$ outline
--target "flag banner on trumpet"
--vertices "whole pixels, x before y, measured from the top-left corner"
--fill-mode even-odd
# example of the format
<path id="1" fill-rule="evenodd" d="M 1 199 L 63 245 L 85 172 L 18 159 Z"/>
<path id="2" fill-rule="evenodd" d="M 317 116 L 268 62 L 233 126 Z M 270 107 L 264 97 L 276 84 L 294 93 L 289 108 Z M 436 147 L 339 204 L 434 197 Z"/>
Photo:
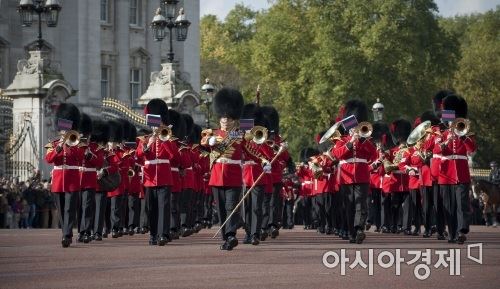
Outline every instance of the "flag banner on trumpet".
<path id="1" fill-rule="evenodd" d="M 125 142 L 124 145 L 128 148 L 135 149 L 137 145 L 137 143 L 135 142 Z"/>
<path id="2" fill-rule="evenodd" d="M 358 124 L 358 122 L 355 116 L 356 115 L 352 115 L 348 117 L 341 120 L 343 126 L 346 131 L 348 131 L 352 128 L 356 127 Z"/>
<path id="3" fill-rule="evenodd" d="M 72 129 L 72 123 L 74 123 L 70 120 L 64 119 L 59 118 L 57 121 L 57 126 L 58 130 L 67 131 Z"/>
<path id="4" fill-rule="evenodd" d="M 148 126 L 153 127 L 159 127 L 161 124 L 161 116 L 159 115 L 151 114 L 147 114 L 146 117 L 146 122 Z"/>
<path id="5" fill-rule="evenodd" d="M 243 131 L 251 130 L 254 126 L 254 119 L 241 119 L 240 122 L 240 129 Z"/>
<path id="6" fill-rule="evenodd" d="M 442 121 L 446 122 L 450 121 L 450 122 L 455 120 L 456 116 L 455 115 L 455 111 L 453 110 L 443 110 L 442 113 Z"/>

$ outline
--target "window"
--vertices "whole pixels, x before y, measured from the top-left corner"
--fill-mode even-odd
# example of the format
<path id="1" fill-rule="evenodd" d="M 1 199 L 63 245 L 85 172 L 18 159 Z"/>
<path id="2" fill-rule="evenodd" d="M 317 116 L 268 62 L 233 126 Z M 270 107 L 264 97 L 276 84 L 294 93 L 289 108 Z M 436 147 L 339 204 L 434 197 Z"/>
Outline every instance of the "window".
<path id="1" fill-rule="evenodd" d="M 101 70 L 101 96 L 102 98 L 106 98 L 109 97 L 109 68 L 107 67 L 102 67 Z"/>
<path id="2" fill-rule="evenodd" d="M 130 7 L 129 24 L 140 26 L 140 5 L 141 1 L 139 0 L 130 0 Z"/>
<path id="3" fill-rule="evenodd" d="M 139 99 L 142 94 L 142 87 L 141 70 L 139 69 L 131 69 L 130 74 L 130 89 L 131 105 L 134 106 L 137 104 L 137 100 Z"/>
<path id="4" fill-rule="evenodd" d="M 108 23 L 109 21 L 109 9 L 108 0 L 101 0 L 100 14 L 100 18 L 101 22 Z"/>

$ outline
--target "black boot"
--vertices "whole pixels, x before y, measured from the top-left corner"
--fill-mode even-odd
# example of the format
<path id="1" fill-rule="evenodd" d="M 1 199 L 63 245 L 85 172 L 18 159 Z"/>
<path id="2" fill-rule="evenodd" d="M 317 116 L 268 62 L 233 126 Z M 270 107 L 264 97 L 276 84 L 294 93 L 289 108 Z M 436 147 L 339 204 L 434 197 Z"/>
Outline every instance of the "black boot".
<path id="1" fill-rule="evenodd" d="M 238 241 L 235 236 L 230 236 L 226 238 L 228 239 L 220 246 L 221 251 L 222 250 L 225 250 L 230 251 L 235 247 L 238 245 Z"/>

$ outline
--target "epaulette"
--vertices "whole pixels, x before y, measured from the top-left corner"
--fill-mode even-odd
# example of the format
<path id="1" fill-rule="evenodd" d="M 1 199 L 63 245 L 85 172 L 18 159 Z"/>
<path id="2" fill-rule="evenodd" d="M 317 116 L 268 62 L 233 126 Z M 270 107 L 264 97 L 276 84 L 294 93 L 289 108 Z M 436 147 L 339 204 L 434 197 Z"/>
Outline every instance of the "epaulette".
<path id="1" fill-rule="evenodd" d="M 53 144 L 52 143 L 52 142 L 49 143 L 44 146 L 44 148 L 49 149 L 54 148 Z"/>

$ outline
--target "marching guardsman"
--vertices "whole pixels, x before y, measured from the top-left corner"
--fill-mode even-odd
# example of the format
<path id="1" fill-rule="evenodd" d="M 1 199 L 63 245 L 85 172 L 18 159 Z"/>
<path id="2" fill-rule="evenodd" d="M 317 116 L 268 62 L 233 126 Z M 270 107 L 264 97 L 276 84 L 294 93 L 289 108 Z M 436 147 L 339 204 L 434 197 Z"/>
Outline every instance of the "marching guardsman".
<path id="1" fill-rule="evenodd" d="M 177 157 L 171 160 L 170 164 L 172 179 L 170 210 L 170 239 L 177 239 L 181 236 L 186 237 L 191 234 L 191 230 L 185 225 L 183 228 L 181 225 L 182 221 L 181 219 L 182 213 L 187 211 L 187 208 L 183 208 L 185 195 L 183 195 L 181 175 L 182 170 L 181 166 L 185 159 L 183 160 L 179 150 L 181 145 L 181 141 L 184 137 L 186 129 L 185 121 L 177 111 L 171 109 L 168 111 L 169 121 L 169 125 L 171 125 L 172 135 L 170 139 L 177 149 Z"/>
<path id="2" fill-rule="evenodd" d="M 81 211 L 82 209 L 80 228 L 80 235 L 84 243 L 89 243 L 92 239 L 91 233 L 93 228 L 94 211 L 95 203 L 95 194 L 97 187 L 97 171 L 103 166 L 104 158 L 104 147 L 95 142 L 91 137 L 93 123 L 88 115 L 82 113 L 80 131 L 82 135 L 81 142 L 86 144 L 86 147 L 82 148 L 84 151 L 84 157 L 81 170 Z"/>
<path id="3" fill-rule="evenodd" d="M 212 189 L 217 204 L 220 224 L 223 224 L 239 202 L 243 183 L 242 178 L 242 169 L 243 137 L 239 130 L 239 120 L 241 116 L 244 104 L 243 97 L 239 91 L 229 88 L 223 88 L 217 92 L 214 98 L 214 110 L 219 119 L 220 129 L 207 132 L 201 142 L 202 145 L 211 148 L 211 171 L 209 185 Z M 240 217 L 237 211 L 228 221 L 222 229 L 222 235 L 224 242 L 220 247 L 221 250 L 231 250 L 239 244 L 236 235 Z"/>
<path id="4" fill-rule="evenodd" d="M 145 234 L 149 232 L 149 223 L 148 216 L 147 203 L 145 197 L 144 176 L 143 172 L 144 168 L 144 158 L 137 156 L 137 147 L 139 144 L 141 138 L 152 133 L 149 129 L 140 129 L 138 133 L 138 137 L 136 139 L 136 163 L 139 167 L 139 175 L 141 183 L 139 195 L 141 209 L 140 218 L 140 227 L 139 231 L 141 234 Z"/>
<path id="5" fill-rule="evenodd" d="M 211 228 L 212 224 L 212 211 L 213 196 L 211 191 L 208 185 L 210 169 L 210 165 L 209 152 L 204 147 L 200 146 L 200 142 L 202 137 L 202 128 L 195 124 L 191 138 L 192 146 L 193 157 L 196 161 L 194 165 L 195 170 L 196 174 L 196 179 L 198 188 L 201 195 L 200 214 L 201 221 L 203 228 Z"/>
<path id="6" fill-rule="evenodd" d="M 142 189 L 142 175 L 140 163 L 136 155 L 137 140 L 137 128 L 132 124 L 130 124 L 125 145 L 126 151 L 126 155 L 129 161 L 129 168 L 127 172 L 127 176 L 129 181 L 128 192 L 128 198 L 127 202 L 128 208 L 128 220 L 127 224 L 128 228 L 128 234 L 131 235 L 135 233 L 140 233 L 139 227 L 141 210 L 140 194 Z"/>
<path id="7" fill-rule="evenodd" d="M 182 189 L 180 206 L 181 220 L 181 233 L 183 237 L 188 236 L 199 231 L 200 227 L 195 230 L 194 227 L 194 216 L 196 203 L 195 202 L 195 184 L 193 166 L 193 158 L 190 145 L 188 139 L 193 129 L 194 123 L 192 117 L 186 114 L 181 114 L 181 119 L 185 126 L 184 134 L 178 143 L 179 149 L 179 153 L 181 157 L 181 163 L 180 165 L 182 169 L 181 180 L 181 191 Z"/>
<path id="8" fill-rule="evenodd" d="M 357 121 L 364 122 L 368 119 L 368 115 L 366 105 L 361 100 L 349 100 L 344 107 L 343 126 L 349 134 L 342 137 L 335 145 L 333 149 L 333 154 L 339 161 L 339 181 L 341 193 L 343 194 L 347 220 L 350 242 L 361 244 L 365 238 L 364 228 L 367 216 L 367 204 L 366 200 L 368 194 L 370 177 L 369 170 L 369 165 L 377 159 L 377 154 L 376 149 L 372 142 L 368 139 L 371 133 L 367 125 L 363 128 L 364 124 L 358 125 Z"/>
<path id="9" fill-rule="evenodd" d="M 446 220 L 448 227 L 448 242 L 463 244 L 466 239 L 466 235 L 469 231 L 470 215 L 469 191 L 471 179 L 468 163 L 468 156 L 476 151 L 476 145 L 474 137 L 469 130 L 469 120 L 466 119 L 467 115 L 467 102 L 461 97 L 454 95 L 449 95 L 444 99 L 443 106 L 443 110 L 441 118 L 444 120 L 451 120 L 449 115 L 454 111 L 456 119 L 449 124 L 449 128 L 443 132 L 437 143 L 437 153 L 441 155 L 440 172 L 438 180 L 440 187 L 440 193 L 442 194 L 445 211 Z"/>
<path id="10" fill-rule="evenodd" d="M 162 99 L 153 99 L 145 106 L 145 111 L 148 121 L 148 125 L 154 127 L 153 133 L 148 136 L 140 137 L 137 149 L 137 157 L 144 159 L 143 177 L 148 210 L 148 218 L 150 225 L 150 237 L 149 244 L 163 246 L 170 241 L 169 235 L 170 229 L 170 191 L 173 184 L 172 176 L 171 163 L 177 162 L 179 158 L 178 149 L 175 143 L 170 140 L 172 137 L 172 130 L 167 126 L 169 123 L 169 114 L 167 105 Z"/>
<path id="11" fill-rule="evenodd" d="M 124 128 L 121 121 L 110 120 L 108 123 L 110 127 L 110 141 L 108 144 L 108 151 L 113 154 L 117 164 L 118 164 L 118 171 L 120 175 L 120 185 L 113 190 L 108 192 L 107 196 L 110 200 L 110 215 L 111 227 L 107 230 L 111 229 L 112 238 L 117 238 L 123 236 L 123 228 L 122 223 L 123 215 L 122 210 L 124 210 L 123 201 L 123 197 L 128 186 L 128 157 L 124 157 L 124 151 L 122 147 L 122 143 L 124 138 Z"/>
<path id="12" fill-rule="evenodd" d="M 200 164 L 201 160 L 201 156 L 199 148 L 199 144 L 202 130 L 200 126 L 196 124 L 193 124 L 193 127 L 188 137 L 188 144 L 190 148 L 190 153 L 192 161 L 193 180 L 194 194 L 194 226 L 195 232 L 199 232 L 202 228 L 206 227 L 204 220 L 204 203 L 203 180 L 203 171 Z"/>
<path id="13" fill-rule="evenodd" d="M 282 192 L 282 196 L 285 201 L 284 207 L 283 220 L 283 224 L 282 229 L 293 229 L 294 225 L 294 209 L 295 201 L 297 197 L 299 184 L 297 179 L 293 171 L 286 169 L 286 173 L 284 173 L 283 185 Z"/>
<path id="14" fill-rule="evenodd" d="M 257 183 L 257 179 L 266 171 L 271 171 L 271 165 L 269 159 L 273 154 L 272 150 L 266 143 L 268 131 L 265 127 L 265 120 L 261 109 L 252 103 L 244 106 L 242 118 L 253 119 L 254 123 L 254 127 L 246 133 L 246 142 L 244 143 L 243 182 L 247 189 L 253 188 L 250 194 L 244 201 L 245 209 L 245 217 L 244 215 L 246 236 L 243 243 L 246 244 L 258 245 L 260 242 L 260 232 L 262 225 L 262 208 L 265 186 L 269 183 L 269 179 L 262 177 Z"/>
<path id="15" fill-rule="evenodd" d="M 95 196 L 95 209 L 92 240 L 93 239 L 97 241 L 102 241 L 103 235 L 103 228 L 105 215 L 105 211 L 107 206 L 107 192 L 106 188 L 102 187 L 102 178 L 106 178 L 111 174 L 115 174 L 118 170 L 117 158 L 115 158 L 114 154 L 107 150 L 108 143 L 110 135 L 108 122 L 96 119 L 92 121 L 92 133 L 90 137 L 91 142 L 97 143 L 99 149 L 98 152 L 102 152 L 103 156 L 103 164 L 101 168 L 99 168 L 97 175 L 96 191 Z"/>
<path id="16" fill-rule="evenodd" d="M 75 220 L 78 199 L 78 193 L 81 189 L 80 184 L 81 179 L 80 174 L 80 170 L 84 157 L 84 150 L 81 149 L 79 142 L 79 133 L 77 132 L 80 121 L 80 113 L 78 109 L 75 105 L 67 103 L 61 103 L 58 108 L 56 114 L 58 130 L 61 132 L 61 138 L 46 145 L 47 151 L 45 157 L 47 163 L 54 165 L 52 172 L 52 182 L 51 191 L 55 194 L 56 204 L 58 209 L 60 222 L 62 230 L 62 239 L 61 243 L 64 248 L 69 247 L 72 242 L 73 232 L 72 232 Z"/>
<path id="17" fill-rule="evenodd" d="M 313 177 L 312 172 L 308 165 L 308 160 L 311 156 L 316 154 L 316 150 L 309 148 L 305 148 L 300 151 L 300 156 L 301 163 L 296 169 L 296 174 L 298 178 L 301 185 L 299 191 L 299 195 L 302 201 L 303 215 L 304 230 L 312 229 L 312 217 L 311 213 L 312 209 L 312 203 L 311 199 L 312 189 L 312 181 Z"/>

